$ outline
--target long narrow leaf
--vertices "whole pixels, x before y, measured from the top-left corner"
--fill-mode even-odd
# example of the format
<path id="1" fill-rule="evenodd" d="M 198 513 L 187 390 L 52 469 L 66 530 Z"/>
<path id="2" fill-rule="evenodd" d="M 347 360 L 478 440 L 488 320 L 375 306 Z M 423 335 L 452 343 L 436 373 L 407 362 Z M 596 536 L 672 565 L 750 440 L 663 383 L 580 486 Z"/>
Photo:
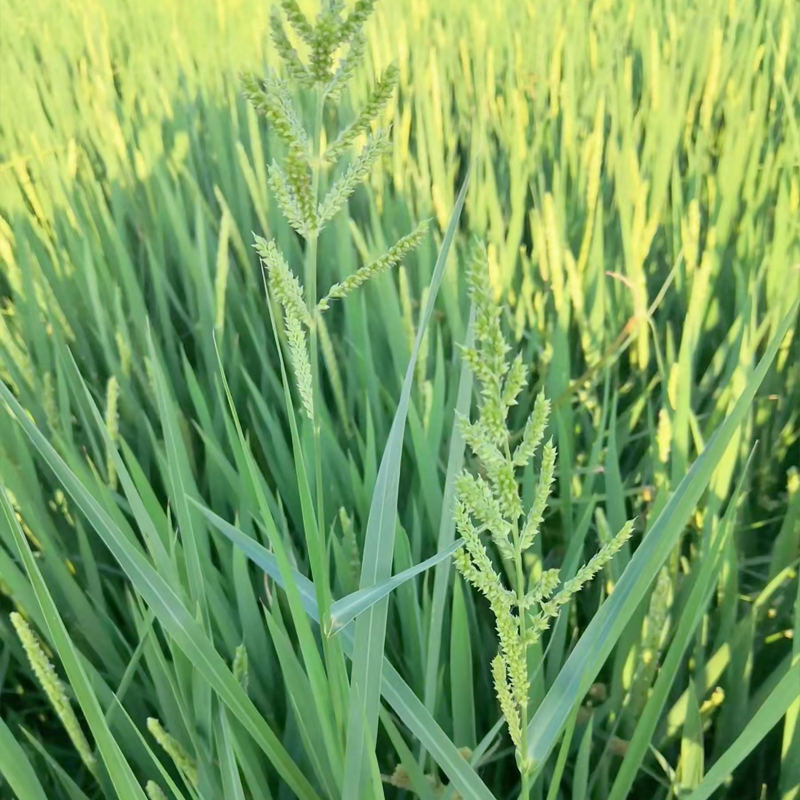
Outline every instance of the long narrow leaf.
<path id="1" fill-rule="evenodd" d="M 688 796 L 687 800 L 707 800 L 726 781 L 736 768 L 766 736 L 785 714 L 800 692 L 800 660 L 798 660 L 786 674 L 733 743 L 711 768 L 695 791 Z"/>
<path id="2" fill-rule="evenodd" d="M 796 318 L 798 303 L 786 315 L 734 407 L 679 485 L 631 560 L 611 596 L 602 606 L 584 633 L 528 726 L 528 756 L 535 768 L 540 768 L 549 756 L 575 702 L 581 699 L 599 672 L 664 562 L 673 549 L 688 519 L 708 484 L 717 465 L 727 449 L 732 435 L 743 421 L 759 387 L 763 381 L 785 334 Z"/>
<path id="3" fill-rule="evenodd" d="M 401 395 L 379 470 L 372 498 L 365 539 L 360 588 L 366 589 L 390 579 L 395 536 L 401 460 L 408 407 L 415 374 L 417 356 L 431 316 L 462 210 L 469 180 L 468 170 L 451 217 L 435 266 L 428 297 L 404 380 Z M 365 739 L 374 742 L 377 732 L 383 655 L 388 609 L 388 598 L 384 598 L 369 608 L 356 622 L 354 659 L 352 669 L 343 796 L 358 800 L 368 779 L 363 749 Z M 367 731 L 362 730 L 365 718 L 369 727 Z"/>
<path id="4" fill-rule="evenodd" d="M 130 543 L 114 522 L 70 469 L 30 419 L 5 385 L 0 382 L 0 395 L 8 405 L 27 435 L 98 533 L 136 589 L 153 611 L 163 627 L 254 738 L 286 782 L 301 799 L 318 800 L 316 793 L 299 767 L 293 762 L 278 738 L 239 685 L 203 630 L 168 584 Z"/>
<path id="5" fill-rule="evenodd" d="M 381 690 L 384 698 L 411 732 L 421 742 L 448 777 L 453 785 L 465 800 L 494 800 L 490 791 L 402 678 L 384 657 Z M 260 544 L 208 509 L 200 506 L 208 521 L 279 585 L 283 586 L 283 577 L 275 557 Z M 308 579 L 297 571 L 293 571 L 292 578 L 304 607 L 311 618 L 319 624 L 320 618 L 316 604 L 314 586 Z M 340 634 L 344 653 L 352 659 L 355 646 L 355 638 L 352 629 L 347 627 Z"/>
<path id="6" fill-rule="evenodd" d="M 461 545 L 463 540 L 459 539 L 443 551 L 393 576 L 388 580 L 372 587 L 358 590 L 335 602 L 331 608 L 331 616 L 330 633 L 337 633 L 360 614 L 409 580 L 452 556 Z"/>

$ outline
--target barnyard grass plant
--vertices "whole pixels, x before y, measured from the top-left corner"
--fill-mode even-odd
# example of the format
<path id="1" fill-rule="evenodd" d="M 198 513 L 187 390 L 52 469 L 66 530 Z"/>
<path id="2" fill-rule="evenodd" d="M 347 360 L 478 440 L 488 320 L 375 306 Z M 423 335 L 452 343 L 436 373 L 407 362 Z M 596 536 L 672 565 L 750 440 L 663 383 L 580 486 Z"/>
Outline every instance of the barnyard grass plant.
<path id="1" fill-rule="evenodd" d="M 510 363 L 507 358 L 510 348 L 501 329 L 501 309 L 494 300 L 485 248 L 475 244 L 466 279 L 475 314 L 474 346 L 462 348 L 463 358 L 480 383 L 479 416 L 473 421 L 462 415 L 458 421 L 464 440 L 474 455 L 479 471 L 463 470 L 456 480 L 455 523 L 465 545 L 454 556 L 456 567 L 466 581 L 487 598 L 495 621 L 500 648 L 491 665 L 494 688 L 515 749 L 522 781 L 521 800 L 529 798 L 532 765 L 527 757 L 527 734 L 530 687 L 528 651 L 550 627 L 560 611 L 614 557 L 633 534 L 633 521 L 629 521 L 571 579 L 561 582 L 559 569 L 548 569 L 530 586 L 524 559 L 540 531 L 555 474 L 556 449 L 551 438 L 544 444 L 533 499 L 526 513 L 518 474 L 532 464 L 543 442 L 550 412 L 550 403 L 542 391 L 537 396 L 518 443 L 512 448 L 513 431 L 509 427 L 508 414 L 529 382 L 522 353 L 518 353 Z M 483 534 L 490 539 L 505 569 L 497 569 L 483 542 Z M 502 574 L 511 574 L 511 587 L 507 586 Z"/>
<path id="2" fill-rule="evenodd" d="M 317 252 L 321 230 L 342 209 L 390 147 L 390 130 L 378 126 L 382 112 L 391 97 L 400 75 L 395 65 L 390 65 L 375 85 L 367 101 L 351 123 L 336 133 L 330 144 L 323 123 L 326 102 L 338 99 L 364 57 L 364 26 L 374 8 L 375 0 L 359 0 L 348 14 L 339 0 L 325 4 L 312 25 L 294 0 L 281 0 L 281 6 L 294 35 L 309 49 L 308 63 L 304 63 L 291 43 L 277 7 L 273 7 L 271 19 L 271 39 L 288 75 L 298 88 L 312 92 L 314 128 L 308 133 L 301 123 L 302 111 L 294 102 L 289 82 L 272 72 L 261 82 L 252 73 L 242 77 L 245 93 L 255 108 L 266 116 L 272 129 L 286 148 L 282 165 L 274 159 L 269 168 L 269 187 L 287 221 L 305 241 L 304 283 L 286 261 L 275 242 L 255 235 L 255 247 L 268 276 L 270 289 L 282 310 L 296 384 L 306 416 L 313 422 L 318 444 L 319 428 L 314 405 L 319 403 L 319 316 L 329 309 L 332 301 L 343 299 L 371 279 L 396 265 L 421 242 L 428 226 L 425 220 L 376 259 L 330 287 L 324 296 L 318 297 Z M 349 153 L 361 139 L 364 143 L 323 196 L 321 189 L 323 175 Z"/>

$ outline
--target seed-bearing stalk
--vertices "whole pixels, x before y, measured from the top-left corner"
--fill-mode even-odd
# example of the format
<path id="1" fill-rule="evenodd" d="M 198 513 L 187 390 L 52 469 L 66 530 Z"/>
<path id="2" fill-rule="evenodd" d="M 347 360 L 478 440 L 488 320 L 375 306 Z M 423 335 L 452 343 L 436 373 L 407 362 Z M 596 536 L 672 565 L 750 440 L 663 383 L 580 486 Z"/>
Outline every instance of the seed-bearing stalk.
<path id="1" fill-rule="evenodd" d="M 422 240 L 422 227 L 402 239 L 385 254 L 336 285 L 320 301 L 318 258 L 320 233 L 325 224 L 347 205 L 348 198 L 371 172 L 388 146 L 389 131 L 368 135 L 390 97 L 399 73 L 392 67 L 387 69 L 353 123 L 339 133 L 324 153 L 323 111 L 328 97 L 338 97 L 365 55 L 363 27 L 372 10 L 376 0 L 359 0 L 348 14 L 341 0 L 327 0 L 313 23 L 303 13 L 295 0 L 279 0 L 285 19 L 308 53 L 307 64 L 294 48 L 277 8 L 271 15 L 272 42 L 284 65 L 285 72 L 298 88 L 313 94 L 313 124 L 309 132 L 304 128 L 287 81 L 271 71 L 263 81 L 249 74 L 243 77 L 244 92 L 258 112 L 263 113 L 287 152 L 281 165 L 274 161 L 269 169 L 269 187 L 286 220 L 305 242 L 302 283 L 274 242 L 256 236 L 256 248 L 268 279 L 269 294 L 281 308 L 295 384 L 305 414 L 312 427 L 314 471 L 313 521 L 306 525 L 310 561 L 323 631 L 328 631 L 331 602 L 329 555 L 321 534 L 326 526 L 322 466 L 321 429 L 325 414 L 320 371 L 320 340 L 321 314 L 329 309 L 331 299 L 340 299 L 378 273 L 395 265 Z M 337 640 L 324 635 L 323 650 L 332 685 L 331 700 L 336 721 L 342 722 L 347 681 L 343 654 Z M 364 133 L 368 141 L 322 198 L 323 170 L 351 150 Z M 323 735 L 330 751 L 335 753 L 333 726 L 326 724 Z"/>
<path id="2" fill-rule="evenodd" d="M 527 757 L 527 736 L 530 683 L 527 662 L 528 648 L 537 643 L 565 604 L 614 556 L 633 531 L 630 522 L 570 579 L 560 585 L 559 570 L 547 570 L 530 590 L 525 581 L 524 557 L 539 532 L 554 476 L 556 452 L 551 440 L 543 446 L 537 484 L 530 510 L 525 515 L 516 471 L 530 464 L 543 441 L 551 404 L 540 392 L 513 455 L 510 446 L 511 434 L 507 423 L 508 413 L 527 384 L 526 371 L 520 354 L 509 364 L 505 358 L 509 348 L 500 328 L 500 312 L 493 300 L 485 251 L 478 247 L 467 276 L 475 321 L 475 346 L 463 349 L 464 360 L 481 384 L 480 412 L 475 422 L 460 418 L 461 435 L 483 468 L 478 476 L 465 469 L 456 481 L 455 525 L 464 541 L 464 548 L 455 554 L 455 564 L 465 579 L 486 597 L 496 621 L 499 645 L 492 667 L 495 691 L 515 749 L 521 779 L 519 800 L 529 800 L 532 784 L 532 769 Z M 486 532 L 499 557 L 513 568 L 514 591 L 507 589 L 480 536 Z"/>
<path id="3" fill-rule="evenodd" d="M 324 493 L 322 480 L 321 431 L 321 416 L 322 402 L 320 383 L 319 364 L 317 291 L 317 258 L 319 235 L 319 230 L 315 229 L 308 235 L 304 279 L 306 287 L 306 297 L 308 313 L 311 319 L 309 338 L 312 384 L 312 394 L 314 402 L 315 416 L 312 420 L 313 432 L 315 475 L 315 483 L 318 531 L 324 524 Z M 312 195 L 315 205 L 319 202 L 319 194 L 321 163 L 321 143 L 323 119 L 323 111 L 325 96 L 322 88 L 316 84 L 314 95 L 314 124 L 312 132 L 311 185 Z M 323 546 L 325 564 L 322 579 L 326 581 L 329 574 L 328 551 Z M 330 591 L 326 586 L 328 596 Z"/>

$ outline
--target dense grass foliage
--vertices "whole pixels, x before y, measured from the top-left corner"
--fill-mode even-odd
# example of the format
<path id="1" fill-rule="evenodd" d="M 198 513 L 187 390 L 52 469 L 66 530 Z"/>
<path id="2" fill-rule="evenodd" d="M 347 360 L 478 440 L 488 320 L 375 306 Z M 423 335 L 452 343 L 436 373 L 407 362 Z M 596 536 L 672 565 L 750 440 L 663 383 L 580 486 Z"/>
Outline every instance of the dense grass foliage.
<path id="1" fill-rule="evenodd" d="M 280 64 L 268 41 L 270 6 L 260 0 L 0 2 L 0 711 L 0 794 L 28 799 L 179 798 L 274 800 L 340 798 L 351 758 L 364 766 L 363 797 L 519 798 L 518 761 L 495 696 L 490 665 L 498 652 L 494 615 L 452 567 L 454 482 L 462 467 L 479 472 L 455 420 L 474 406 L 478 388 L 459 348 L 472 338 L 466 276 L 470 238 L 485 240 L 490 279 L 505 333 L 531 372 L 508 419 L 519 438 L 541 390 L 553 403 L 548 426 L 559 453 L 549 510 L 521 568 L 531 586 L 555 567 L 565 582 L 633 517 L 635 534 L 589 587 L 563 605 L 549 632 L 527 650 L 530 697 L 525 753 L 532 798 L 800 798 L 800 329 L 800 13 L 794 0 L 383 1 L 366 24 L 365 62 L 321 122 L 330 136 L 349 123 L 392 61 L 398 66 L 398 89 L 381 117 L 392 124 L 392 143 L 378 168 L 320 234 L 316 260 L 320 297 L 428 218 L 431 230 L 402 264 L 331 307 L 317 331 L 321 367 L 313 430 L 295 388 L 277 304 L 268 304 L 252 233 L 274 239 L 289 263 L 301 266 L 307 250 L 268 191 L 267 164 L 284 151 L 274 131 L 244 98 L 238 74 Z M 399 464 L 396 505 L 384 501 L 380 543 L 368 523 L 390 464 Z M 350 661 L 380 679 L 381 702 L 352 691 Z M 537 488 L 538 461 L 521 478 L 521 501 L 529 509 Z M 432 558 L 405 581 L 364 580 L 388 572 L 386 541 L 395 576 Z M 322 562 L 333 604 L 320 610 Z M 408 424 L 392 427 L 400 406 Z M 385 635 L 373 615 L 387 613 Z"/>

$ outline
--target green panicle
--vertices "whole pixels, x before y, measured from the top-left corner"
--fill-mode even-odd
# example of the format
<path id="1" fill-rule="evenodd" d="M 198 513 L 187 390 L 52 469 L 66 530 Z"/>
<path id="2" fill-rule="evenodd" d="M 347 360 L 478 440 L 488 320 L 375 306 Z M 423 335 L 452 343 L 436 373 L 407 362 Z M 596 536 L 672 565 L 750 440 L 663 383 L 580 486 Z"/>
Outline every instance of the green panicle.
<path id="1" fill-rule="evenodd" d="M 37 680 L 47 696 L 82 761 L 93 774 L 97 775 L 98 767 L 97 762 L 70 702 L 64 685 L 59 678 L 52 664 L 45 654 L 38 638 L 22 615 L 16 612 L 11 612 L 10 619 L 29 661 Z"/>
<path id="2" fill-rule="evenodd" d="M 375 276 L 394 267 L 410 252 L 418 246 L 427 231 L 427 222 L 421 222 L 414 231 L 399 240 L 382 256 L 373 262 L 360 268 L 354 273 L 343 281 L 333 285 L 326 296 L 319 302 L 318 307 L 319 311 L 326 311 L 330 306 L 331 301 L 343 298 Z"/>
<path id="3" fill-rule="evenodd" d="M 149 800 L 167 800 L 167 796 L 158 784 L 151 780 L 147 782 L 145 789 Z"/>
<path id="4" fill-rule="evenodd" d="M 366 132 L 377 119 L 391 97 L 393 93 L 399 78 L 399 68 L 392 63 L 385 71 L 378 83 L 374 86 L 364 107 L 350 126 L 343 130 L 332 144 L 326 149 L 325 156 L 329 161 L 337 159 L 348 149 L 352 146 L 360 135 Z"/>
<path id="5" fill-rule="evenodd" d="M 493 660 L 491 666 L 495 689 L 499 702 L 501 711 L 506 721 L 512 741 L 517 749 L 521 746 L 521 727 L 519 711 L 508 684 L 508 672 L 506 663 L 502 655 L 498 654 Z"/>
<path id="6" fill-rule="evenodd" d="M 478 244 L 473 250 L 466 277 L 474 311 L 475 346 L 462 349 L 464 360 L 480 383 L 479 414 L 474 422 L 463 416 L 457 420 L 465 442 L 477 460 L 481 474 L 474 474 L 466 469 L 456 478 L 454 514 L 455 525 L 466 546 L 454 555 L 456 567 L 468 583 L 487 598 L 496 623 L 499 651 L 492 664 L 495 691 L 513 743 L 525 783 L 527 718 L 530 687 L 527 664 L 527 648 L 538 641 L 564 606 L 619 550 L 634 530 L 630 522 L 560 589 L 560 570 L 547 570 L 529 591 L 522 559 L 540 530 L 555 473 L 556 449 L 551 440 L 543 448 L 542 461 L 531 507 L 524 518 L 519 480 L 516 471 L 529 465 L 544 437 L 551 405 L 542 392 L 537 396 L 518 445 L 511 455 L 507 415 L 527 385 L 527 370 L 520 353 L 508 364 L 506 357 L 509 347 L 501 331 L 500 311 L 494 302 L 485 250 Z M 480 538 L 485 532 L 514 575 L 514 591 L 508 590 Z"/>
<path id="7" fill-rule="evenodd" d="M 193 787 L 197 788 L 199 781 L 197 767 L 195 761 L 186 751 L 179 742 L 166 731 L 158 719 L 151 717 L 147 719 L 147 730 L 172 760 L 176 767 Z"/>
<path id="8" fill-rule="evenodd" d="M 309 46 L 313 43 L 314 35 L 314 28 L 300 9 L 296 0 L 280 0 L 281 7 L 289 23 L 301 39 Z"/>
<path id="9" fill-rule="evenodd" d="M 355 190 L 366 178 L 383 153 L 387 151 L 389 144 L 389 131 L 378 131 L 376 135 L 369 140 L 362 151 L 345 172 L 333 185 L 324 199 L 319 206 L 318 213 L 319 225 L 322 226 L 344 207 L 347 200 Z"/>
<path id="10" fill-rule="evenodd" d="M 297 51 L 293 48 L 284 28 L 280 13 L 277 8 L 273 6 L 270 17 L 271 39 L 284 64 L 288 76 L 303 87 L 309 87 L 313 81 L 310 71 L 301 61 Z"/>

